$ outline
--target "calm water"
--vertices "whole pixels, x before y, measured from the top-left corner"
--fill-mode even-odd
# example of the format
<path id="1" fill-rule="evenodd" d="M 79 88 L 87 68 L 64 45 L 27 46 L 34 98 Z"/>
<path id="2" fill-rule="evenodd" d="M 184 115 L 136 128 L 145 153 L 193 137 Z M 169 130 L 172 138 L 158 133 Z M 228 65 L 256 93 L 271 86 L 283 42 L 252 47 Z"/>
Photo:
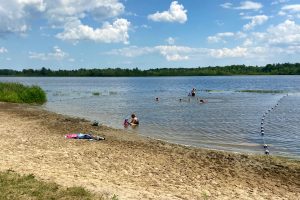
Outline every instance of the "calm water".
<path id="1" fill-rule="evenodd" d="M 103 124 L 116 128 L 123 128 L 123 120 L 130 117 L 130 113 L 135 112 L 140 120 L 140 126 L 135 129 L 127 128 L 133 134 L 140 134 L 171 142 L 213 149 L 240 152 L 246 152 L 263 154 L 264 150 L 262 146 L 264 140 L 269 146 L 270 154 L 296 158 L 300 159 L 300 125 L 299 121 L 300 115 L 300 76 L 232 76 L 228 77 L 166 77 L 144 78 L 71 78 L 24 78 L 0 77 L 0 81 L 13 81 L 39 85 L 47 92 L 48 102 L 44 105 L 45 109 L 59 113 L 96 120 Z M 237 90 L 285 90 L 285 93 L 270 94 L 248 93 L 237 92 Z M 267 113 L 263 125 L 265 134 L 262 138 L 260 133 L 263 113 Z M 197 97 L 188 97 L 188 93 L 194 87 L 198 89 Z M 199 104 L 199 98 L 206 99 L 209 103 Z M 159 97 L 159 102 L 155 101 L 155 97 Z M 96 91 L 100 95 L 93 95 Z"/>

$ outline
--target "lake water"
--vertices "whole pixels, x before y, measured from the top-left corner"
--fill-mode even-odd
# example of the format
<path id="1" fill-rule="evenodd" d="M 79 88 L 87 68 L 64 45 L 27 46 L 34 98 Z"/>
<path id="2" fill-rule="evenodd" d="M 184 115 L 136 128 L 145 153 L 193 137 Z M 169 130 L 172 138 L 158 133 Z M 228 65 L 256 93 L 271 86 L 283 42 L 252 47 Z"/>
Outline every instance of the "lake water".
<path id="1" fill-rule="evenodd" d="M 74 78 L 66 77 L 39 77 L 35 78 L 21 77 L 0 77 L 0 81 L 19 82 L 30 85 L 35 84 L 41 86 L 47 93 L 48 102 L 43 106 L 48 110 L 67 115 L 85 118 L 92 121 L 96 120 L 103 124 L 116 128 L 124 129 L 123 122 L 125 118 L 129 118 L 131 113 L 135 112 L 140 120 L 140 124 L 136 129 L 129 128 L 125 129 L 134 134 L 139 134 L 175 143 L 219 150 L 264 154 L 263 143 L 269 144 L 270 155 L 278 155 L 300 159 L 300 76 L 222 76 L 220 77 L 148 77 L 128 78 L 78 77 Z M 285 93 L 270 93 L 238 92 L 238 90 L 281 90 Z M 196 97 L 189 97 L 188 94 L 193 87 L 197 88 Z M 206 99 L 207 103 L 200 103 L 199 99 Z M 264 130 L 264 136 L 260 135 L 262 125 Z M 160 101 L 154 101 L 157 96 Z"/>

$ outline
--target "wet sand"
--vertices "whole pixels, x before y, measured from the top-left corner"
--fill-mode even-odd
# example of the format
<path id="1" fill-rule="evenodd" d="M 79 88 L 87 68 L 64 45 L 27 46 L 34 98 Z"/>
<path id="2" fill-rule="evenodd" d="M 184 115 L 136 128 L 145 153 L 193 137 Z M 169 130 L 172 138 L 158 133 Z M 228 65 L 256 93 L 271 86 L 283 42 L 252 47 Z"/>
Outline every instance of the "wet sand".
<path id="1" fill-rule="evenodd" d="M 263 156 L 222 152 L 181 146 L 151 139 L 120 130 L 113 129 L 103 126 L 91 126 L 91 122 L 82 119 L 69 117 L 46 111 L 37 106 L 32 106 L 4 103 L 0 103 L 0 159 L 0 171 L 11 169 L 21 174 L 33 174 L 40 179 L 46 181 L 53 181 L 64 186 L 82 186 L 94 192 L 110 197 L 115 194 L 120 200 L 145 199 L 160 199 L 165 200 L 188 199 L 293 199 L 299 199 L 300 193 L 300 161 L 270 156 Z M 65 134 L 78 132 L 89 133 L 105 137 L 107 140 L 97 141 L 65 139 Z"/>

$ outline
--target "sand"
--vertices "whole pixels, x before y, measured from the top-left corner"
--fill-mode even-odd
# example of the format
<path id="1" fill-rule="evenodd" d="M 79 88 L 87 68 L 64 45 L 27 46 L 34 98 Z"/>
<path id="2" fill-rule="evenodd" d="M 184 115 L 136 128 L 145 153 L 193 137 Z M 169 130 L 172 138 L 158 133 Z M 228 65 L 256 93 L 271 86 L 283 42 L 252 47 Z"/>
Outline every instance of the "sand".
<path id="1" fill-rule="evenodd" d="M 0 103 L 0 160 L 0 170 L 4 171 L 9 169 L 21 174 L 33 174 L 39 179 L 45 181 L 51 181 L 67 187 L 74 186 L 82 186 L 95 193 L 103 194 L 108 197 L 117 195 L 119 200 L 146 199 L 159 199 L 163 200 L 190 199 L 286 199 L 292 200 L 300 198 L 300 160 L 289 160 L 272 156 L 239 154 L 208 150 L 177 145 L 142 137 L 136 134 L 101 126 L 92 127 L 90 122 L 83 119 L 73 118 L 45 111 L 41 107 L 6 103 Z M 89 132 L 106 138 L 106 140 L 100 141 L 65 139 L 63 135 L 74 132 Z"/>

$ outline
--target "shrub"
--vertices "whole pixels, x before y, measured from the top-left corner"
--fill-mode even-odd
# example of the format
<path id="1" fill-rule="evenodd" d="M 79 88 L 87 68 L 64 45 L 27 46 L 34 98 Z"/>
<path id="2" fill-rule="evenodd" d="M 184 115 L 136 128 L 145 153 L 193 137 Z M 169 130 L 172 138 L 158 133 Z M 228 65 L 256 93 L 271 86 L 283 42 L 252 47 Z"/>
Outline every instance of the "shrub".
<path id="1" fill-rule="evenodd" d="M 39 86 L 25 86 L 19 83 L 0 83 L 0 101 L 6 102 L 19 103 L 28 103 L 33 104 L 31 103 L 41 104 L 45 103 L 47 101 L 46 94 Z"/>

